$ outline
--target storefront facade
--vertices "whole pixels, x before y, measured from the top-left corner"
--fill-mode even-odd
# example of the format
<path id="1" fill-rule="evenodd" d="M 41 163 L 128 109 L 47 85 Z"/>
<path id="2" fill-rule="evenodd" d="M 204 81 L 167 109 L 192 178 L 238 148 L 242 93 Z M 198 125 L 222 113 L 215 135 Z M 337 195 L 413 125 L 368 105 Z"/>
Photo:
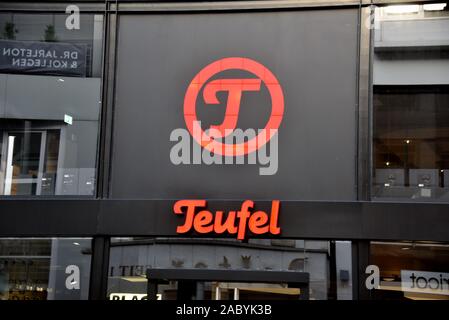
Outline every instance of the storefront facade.
<path id="1" fill-rule="evenodd" d="M 0 4 L 0 299 L 177 299 L 448 299 L 449 293 L 449 6 L 446 2 L 364 1 L 293 1 L 171 2 L 94 1 L 35 3 L 18 1 Z"/>

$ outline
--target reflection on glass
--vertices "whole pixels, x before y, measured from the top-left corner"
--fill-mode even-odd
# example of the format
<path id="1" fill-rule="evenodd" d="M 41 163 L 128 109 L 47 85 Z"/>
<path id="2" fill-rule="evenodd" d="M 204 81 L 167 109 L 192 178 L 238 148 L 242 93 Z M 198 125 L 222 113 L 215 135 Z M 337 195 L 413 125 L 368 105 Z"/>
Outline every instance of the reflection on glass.
<path id="1" fill-rule="evenodd" d="M 28 133 L 18 132 L 16 133 L 12 132 L 7 135 L 8 147 L 7 160 L 5 188 L 5 194 L 10 195 L 35 194 L 38 180 L 38 174 L 40 167 L 40 152 L 42 136 L 42 133 L 38 132 Z"/>
<path id="2" fill-rule="evenodd" d="M 84 300 L 88 298 L 89 279 L 91 255 L 91 239 L 84 239 L 55 238 L 51 239 L 2 238 L 0 242 L 0 300 Z"/>
<path id="3" fill-rule="evenodd" d="M 65 25 L 66 14 L 31 14 L 1 12 L 0 18 L 0 195 L 48 196 L 53 195 L 95 195 L 95 174 L 101 91 L 101 80 L 103 15 L 85 14 L 80 15 L 82 28 L 78 30 L 68 30 Z"/>
<path id="4" fill-rule="evenodd" d="M 232 271 L 248 271 L 279 272 L 305 274 L 310 276 L 307 283 L 303 283 L 301 300 L 305 295 L 310 299 L 352 299 L 351 272 L 351 242 L 336 242 L 336 249 L 332 250 L 329 242 L 322 241 L 250 239 L 247 243 L 231 239 L 130 238 L 113 238 L 110 254 L 108 288 L 108 297 L 112 300 L 137 300 L 146 299 L 147 287 L 152 281 L 157 283 L 157 297 L 162 300 L 181 299 L 247 300 L 256 299 L 300 299 L 299 283 L 284 283 L 280 280 L 274 283 L 252 282 L 245 278 L 229 281 L 216 279 L 184 281 L 177 279 L 147 279 L 146 272 L 151 269 L 166 270 L 176 270 L 176 275 L 182 277 L 185 272 L 218 271 L 222 274 Z M 335 272 L 327 273 L 335 265 Z"/>
<path id="5" fill-rule="evenodd" d="M 396 5 L 376 9 L 374 52 L 373 79 L 374 84 L 373 107 L 373 184 L 372 199 L 392 200 L 449 201 L 449 184 L 447 173 L 449 169 L 449 49 L 449 7 L 445 3 L 430 7 L 421 5 Z"/>
<path id="6" fill-rule="evenodd" d="M 19 131 L 18 132 L 10 131 L 4 133 L 4 139 L 7 146 L 6 151 L 4 156 L 6 160 L 5 167 L 6 176 L 3 195 L 31 195 L 54 194 L 56 171 L 57 173 L 57 166 L 59 143 L 59 131 L 48 131 L 33 131 L 29 132 Z"/>
<path id="7" fill-rule="evenodd" d="M 380 275 L 380 287 L 373 290 L 372 294 L 374 299 L 388 300 L 403 300 L 407 299 L 420 300 L 449 300 L 449 245 L 434 243 L 386 242 L 372 242 L 370 248 L 371 255 L 370 259 L 370 263 L 379 267 Z"/>

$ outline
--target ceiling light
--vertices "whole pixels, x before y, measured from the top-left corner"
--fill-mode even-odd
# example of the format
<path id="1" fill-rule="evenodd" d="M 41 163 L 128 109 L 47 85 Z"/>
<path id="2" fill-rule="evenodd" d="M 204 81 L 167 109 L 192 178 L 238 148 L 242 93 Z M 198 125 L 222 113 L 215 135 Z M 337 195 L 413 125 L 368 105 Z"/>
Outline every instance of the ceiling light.
<path id="1" fill-rule="evenodd" d="M 122 279 L 129 282 L 147 282 L 147 278 L 143 276 L 139 276 L 135 277 L 121 277 L 121 279 Z"/>
<path id="2" fill-rule="evenodd" d="M 386 13 L 391 14 L 398 14 L 417 13 L 419 10 L 419 5 L 393 5 L 385 7 L 385 9 Z"/>
<path id="3" fill-rule="evenodd" d="M 436 3 L 432 4 L 424 4 L 423 7 L 425 11 L 439 11 L 444 10 L 447 4 L 445 3 Z"/>
<path id="4" fill-rule="evenodd" d="M 383 281 L 391 282 L 395 280 L 395 278 L 393 277 L 383 277 Z"/>
<path id="5" fill-rule="evenodd" d="M 72 125 L 73 121 L 73 117 L 69 115 L 65 114 L 64 117 L 64 122 L 70 125 Z"/>

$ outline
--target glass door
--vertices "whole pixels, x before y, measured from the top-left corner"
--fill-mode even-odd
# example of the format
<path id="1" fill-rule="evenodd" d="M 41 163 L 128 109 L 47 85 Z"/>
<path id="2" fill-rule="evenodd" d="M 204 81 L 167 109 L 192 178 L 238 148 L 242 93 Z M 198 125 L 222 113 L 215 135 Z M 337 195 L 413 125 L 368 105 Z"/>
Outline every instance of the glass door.
<path id="1" fill-rule="evenodd" d="M 43 130 L 21 131 L 15 130 L 13 131 L 4 131 L 3 134 L 1 148 L 1 177 L 0 194 L 5 195 L 53 195 L 55 191 L 55 185 L 58 162 L 60 135 L 59 130 Z"/>
<path id="2" fill-rule="evenodd" d="M 30 132 L 6 132 L 4 135 L 4 140 L 6 155 L 5 174 L 3 195 L 35 195 L 40 194 L 43 166 L 43 154 L 45 146 L 45 132 L 40 131 Z"/>

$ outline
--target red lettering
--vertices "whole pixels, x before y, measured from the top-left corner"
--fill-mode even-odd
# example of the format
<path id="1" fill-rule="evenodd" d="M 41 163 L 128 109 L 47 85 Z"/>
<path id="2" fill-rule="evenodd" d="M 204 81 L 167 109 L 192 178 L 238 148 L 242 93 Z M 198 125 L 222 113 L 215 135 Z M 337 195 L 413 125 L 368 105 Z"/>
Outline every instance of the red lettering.
<path id="1" fill-rule="evenodd" d="M 194 228 L 196 232 L 201 233 L 208 233 L 213 231 L 213 224 L 211 224 L 213 220 L 213 216 L 212 213 L 206 210 L 203 210 L 198 213 L 195 217 L 194 222 Z"/>
<path id="2" fill-rule="evenodd" d="M 179 200 L 174 205 L 173 209 L 175 214 L 180 215 L 185 213 L 185 221 L 183 225 L 177 227 L 177 233 L 183 234 L 192 230 L 201 234 L 205 234 L 213 232 L 217 234 L 222 234 L 226 232 L 229 234 L 237 234 L 237 239 L 243 240 L 247 234 L 248 229 L 252 234 L 259 235 L 269 233 L 273 235 L 279 235 L 281 230 L 278 225 L 280 200 L 273 200 L 270 215 L 263 211 L 250 212 L 254 207 L 254 202 L 250 200 L 243 201 L 240 211 L 230 211 L 225 218 L 224 211 L 218 211 L 214 214 L 206 209 L 206 200 Z"/>
<path id="3" fill-rule="evenodd" d="M 176 202 L 173 209 L 176 215 L 177 214 L 183 214 L 182 209 L 183 207 L 187 207 L 187 211 L 186 215 L 185 224 L 177 227 L 177 233 L 187 233 L 192 228 L 195 209 L 197 207 L 205 207 L 206 205 L 206 201 L 204 200 L 181 200 Z"/>
<path id="4" fill-rule="evenodd" d="M 242 204 L 242 206 L 241 210 L 237 213 L 237 215 L 240 220 L 239 222 L 238 233 L 237 239 L 242 240 L 244 239 L 246 231 L 246 222 L 250 215 L 248 209 L 253 207 L 254 204 L 253 201 L 247 200 Z"/>
<path id="5" fill-rule="evenodd" d="M 249 221 L 249 229 L 252 233 L 257 234 L 261 234 L 268 233 L 269 229 L 269 225 L 266 225 L 268 221 L 268 217 L 266 213 L 262 211 L 256 211 L 251 217 Z"/>
<path id="6" fill-rule="evenodd" d="M 227 231 L 229 234 L 233 234 L 237 233 L 237 228 L 235 225 L 236 212 L 234 211 L 230 211 L 225 222 L 223 224 L 223 211 L 217 211 L 215 217 L 214 231 L 218 234 L 221 234 Z"/>
<path id="7" fill-rule="evenodd" d="M 278 224 L 278 220 L 279 212 L 280 201 L 279 200 L 276 200 L 272 201 L 272 208 L 270 222 L 270 233 L 274 235 L 280 234 L 280 229 L 277 224 Z"/>
<path id="8" fill-rule="evenodd" d="M 229 130 L 228 135 L 236 128 L 238 118 L 241 99 L 243 91 L 260 91 L 261 79 L 217 79 L 206 84 L 203 94 L 205 102 L 208 104 L 218 104 L 220 103 L 216 96 L 217 92 L 224 91 L 228 91 L 228 97 L 224 120 L 222 124 L 218 125 L 212 125 L 211 128 L 219 131 L 221 135 L 218 137 L 226 137 L 225 130 Z"/>

